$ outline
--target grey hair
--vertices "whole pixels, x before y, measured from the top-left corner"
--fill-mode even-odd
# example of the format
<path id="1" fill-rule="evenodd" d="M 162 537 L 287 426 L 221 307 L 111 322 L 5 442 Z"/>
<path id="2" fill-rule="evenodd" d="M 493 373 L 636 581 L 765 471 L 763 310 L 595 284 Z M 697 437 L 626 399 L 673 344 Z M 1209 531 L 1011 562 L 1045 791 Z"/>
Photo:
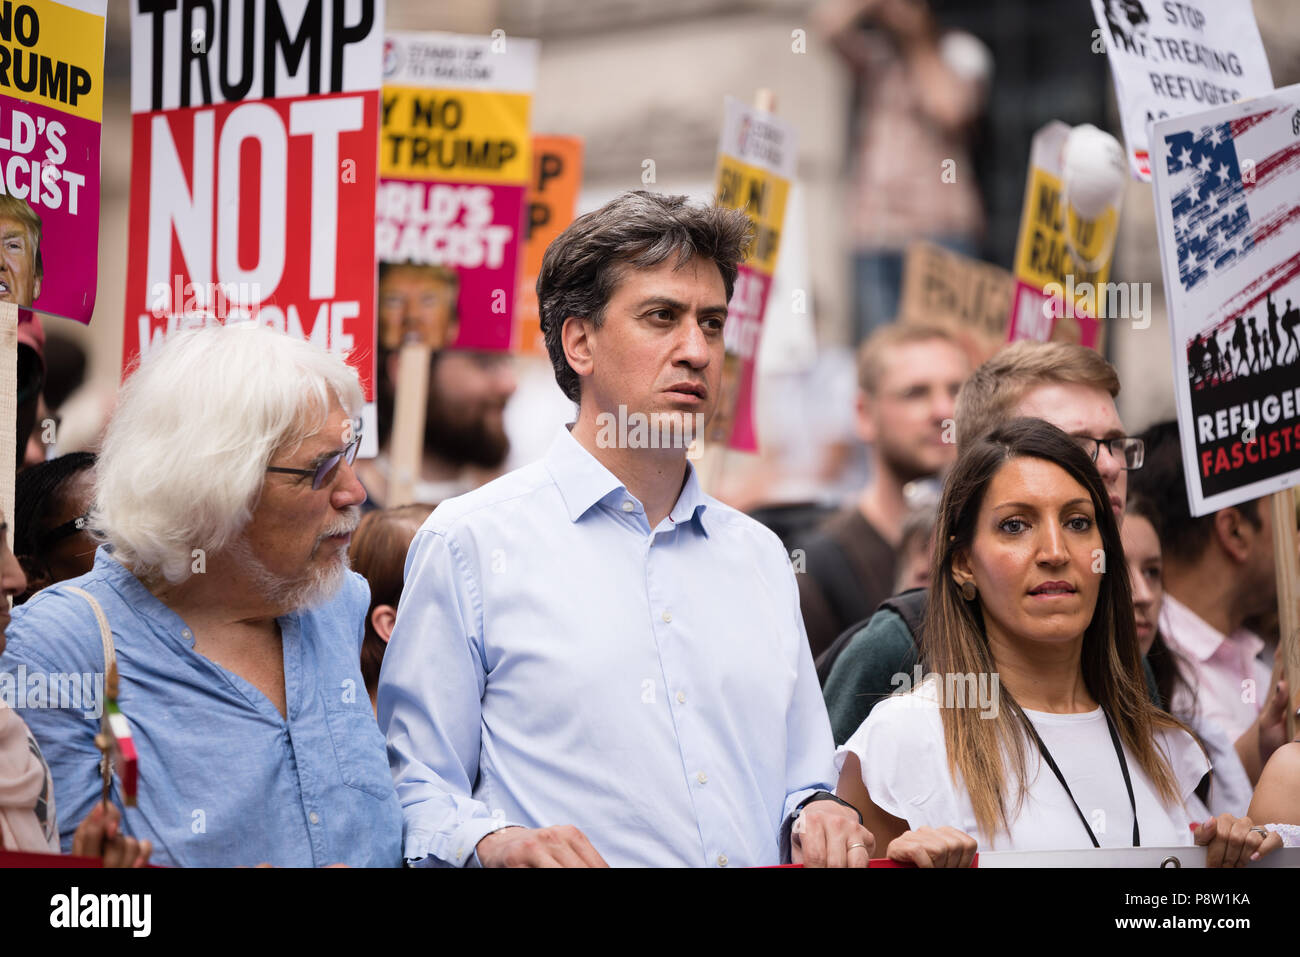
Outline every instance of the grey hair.
<path id="1" fill-rule="evenodd" d="M 604 321 L 604 311 L 627 267 L 645 269 L 660 265 L 675 253 L 677 268 L 697 257 L 714 262 L 722 275 L 727 301 L 731 299 L 738 268 L 750 239 L 750 223 L 743 211 L 691 204 L 685 195 L 671 196 L 644 191 L 628 191 L 597 210 L 579 217 L 547 247 L 536 285 L 541 327 L 557 382 L 569 400 L 580 402 L 580 380 L 565 357 L 561 334 L 565 320 L 571 316 L 590 319 L 598 329 Z"/>
<path id="2" fill-rule="evenodd" d="M 236 542 L 246 527 L 263 489 L 266 465 L 279 449 L 294 449 L 325 426 L 332 398 L 351 416 L 357 415 L 364 400 L 356 371 L 341 358 L 307 342 L 246 322 L 178 332 L 150 351 L 123 386 L 118 406 L 107 428 L 97 468 L 94 505 L 89 525 L 114 549 L 114 555 L 146 583 L 179 583 L 190 577 L 195 548 L 214 553 Z"/>

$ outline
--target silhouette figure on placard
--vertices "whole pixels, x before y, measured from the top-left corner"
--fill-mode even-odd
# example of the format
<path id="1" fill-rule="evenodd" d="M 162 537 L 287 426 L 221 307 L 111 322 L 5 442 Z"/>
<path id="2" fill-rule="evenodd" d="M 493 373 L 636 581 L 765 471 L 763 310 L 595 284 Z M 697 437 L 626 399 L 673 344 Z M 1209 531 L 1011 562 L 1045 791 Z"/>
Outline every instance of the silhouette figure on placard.
<path id="1" fill-rule="evenodd" d="M 1231 342 L 1235 357 L 1229 362 L 1234 376 L 1239 365 L 1244 367 L 1243 372 L 1248 374 L 1250 370 L 1247 354 L 1248 339 L 1244 324 L 1243 317 L 1237 316 L 1235 323 L 1234 330 L 1231 338 Z"/>
<path id="2" fill-rule="evenodd" d="M 1290 355 L 1293 349 L 1296 354 L 1288 361 L 1288 365 L 1300 358 L 1300 339 L 1295 331 L 1300 324 L 1300 311 L 1292 307 L 1290 298 L 1286 303 L 1287 308 L 1280 318 L 1283 337 L 1288 340 L 1288 349 L 1286 354 Z"/>
<path id="3" fill-rule="evenodd" d="M 1211 373 L 1217 382 L 1222 382 L 1224 373 L 1222 351 L 1217 336 L 1212 333 L 1207 338 L 1207 343 L 1211 365 Z"/>
<path id="4" fill-rule="evenodd" d="M 1193 386 L 1205 383 L 1207 378 L 1205 367 L 1207 356 L 1204 337 L 1198 333 L 1190 344 L 1188 350 L 1189 372 Z"/>
<path id="5" fill-rule="evenodd" d="M 1279 326 L 1279 316 L 1270 294 L 1266 299 L 1266 307 L 1268 323 L 1268 327 L 1271 331 L 1274 361 L 1274 366 L 1283 364 L 1282 336 Z"/>
<path id="6" fill-rule="evenodd" d="M 1256 355 L 1260 361 L 1259 368 L 1264 369 L 1263 360 L 1268 359 L 1268 369 L 1273 366 L 1272 346 L 1270 334 L 1265 319 L 1262 315 L 1255 322 L 1254 340 Z"/>

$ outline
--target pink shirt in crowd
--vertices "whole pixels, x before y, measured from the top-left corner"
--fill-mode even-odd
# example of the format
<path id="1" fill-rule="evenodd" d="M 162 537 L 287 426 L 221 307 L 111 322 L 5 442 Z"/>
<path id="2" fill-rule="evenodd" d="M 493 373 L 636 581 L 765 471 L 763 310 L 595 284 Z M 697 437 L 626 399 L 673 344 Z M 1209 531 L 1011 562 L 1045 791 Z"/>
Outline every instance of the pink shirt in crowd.
<path id="1" fill-rule="evenodd" d="M 1266 647 L 1263 639 L 1243 627 L 1226 636 L 1166 592 L 1160 619 L 1160 631 L 1169 646 L 1182 657 L 1181 665 L 1184 675 L 1195 691 L 1196 702 L 1182 699 L 1176 694 L 1173 709 L 1175 713 L 1187 714 L 1195 707 L 1204 721 L 1218 726 L 1234 741 L 1253 724 L 1270 692 L 1271 667 L 1257 656 Z"/>

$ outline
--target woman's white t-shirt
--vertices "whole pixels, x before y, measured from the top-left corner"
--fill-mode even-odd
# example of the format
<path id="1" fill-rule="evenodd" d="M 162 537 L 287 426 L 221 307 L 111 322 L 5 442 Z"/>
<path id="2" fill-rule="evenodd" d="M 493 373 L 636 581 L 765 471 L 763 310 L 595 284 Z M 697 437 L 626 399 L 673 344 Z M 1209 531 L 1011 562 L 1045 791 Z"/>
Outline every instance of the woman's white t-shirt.
<path id="1" fill-rule="evenodd" d="M 991 841 L 979 834 L 972 804 L 966 789 L 955 784 L 949 770 L 935 679 L 931 677 L 911 693 L 883 699 L 849 740 L 837 750 L 837 769 L 842 768 L 846 751 L 857 755 L 871 800 L 885 812 L 906 821 L 911 828 L 950 826 L 976 837 L 982 850 L 1055 850 L 1093 847 L 1071 800 L 1031 740 L 1025 748 L 1028 788 L 1017 813 L 1014 787 L 1009 789 L 1007 808 L 1011 818 L 1009 831 L 1000 831 Z M 1133 812 L 1105 717 L 1100 707 L 1084 715 L 1025 712 L 1055 760 L 1101 847 L 1132 847 Z M 1194 843 L 1189 825 L 1201 816 L 1183 806 L 1166 807 L 1133 755 L 1125 748 L 1143 846 L 1182 846 Z M 1193 793 L 1210 766 L 1198 743 L 1185 731 L 1160 730 L 1156 742 L 1171 765 L 1182 800 L 1199 809 Z"/>

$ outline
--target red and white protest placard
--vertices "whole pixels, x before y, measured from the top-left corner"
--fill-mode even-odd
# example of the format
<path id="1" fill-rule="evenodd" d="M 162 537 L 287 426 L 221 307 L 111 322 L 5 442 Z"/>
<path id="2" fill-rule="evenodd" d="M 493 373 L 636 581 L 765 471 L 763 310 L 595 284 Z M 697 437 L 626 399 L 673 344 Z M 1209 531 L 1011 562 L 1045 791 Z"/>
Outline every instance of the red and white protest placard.
<path id="1" fill-rule="evenodd" d="M 366 394 L 361 455 L 375 454 L 373 397 L 375 308 L 374 222 L 381 79 L 383 0 L 215 0 L 203 5 L 134 3 L 132 13 L 132 175 L 123 370 L 175 330 L 214 322 L 255 320 L 343 355 L 357 368 Z"/>

